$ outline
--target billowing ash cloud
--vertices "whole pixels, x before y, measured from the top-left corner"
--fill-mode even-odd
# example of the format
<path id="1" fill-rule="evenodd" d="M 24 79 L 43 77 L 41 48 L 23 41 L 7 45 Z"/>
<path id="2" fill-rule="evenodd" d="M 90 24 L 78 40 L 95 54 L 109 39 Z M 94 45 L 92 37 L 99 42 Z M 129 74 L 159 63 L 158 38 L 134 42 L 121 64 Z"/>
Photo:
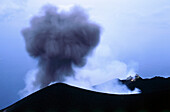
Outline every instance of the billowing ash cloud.
<path id="1" fill-rule="evenodd" d="M 38 70 L 35 77 L 34 81 L 32 82 L 34 86 L 38 86 L 41 88 L 46 86 L 52 82 L 57 81 L 64 81 L 64 77 L 74 75 L 74 71 L 73 66 L 79 67 L 83 67 L 86 63 L 86 58 L 96 46 L 99 42 L 100 38 L 100 26 L 93 22 L 89 20 L 89 18 L 85 11 L 81 7 L 75 6 L 69 11 L 61 11 L 53 6 L 49 5 L 44 7 L 43 8 L 43 14 L 32 18 L 30 23 L 30 27 L 23 29 L 22 31 L 26 44 L 26 48 L 29 54 L 34 58 L 38 59 L 39 63 L 38 64 Z"/>

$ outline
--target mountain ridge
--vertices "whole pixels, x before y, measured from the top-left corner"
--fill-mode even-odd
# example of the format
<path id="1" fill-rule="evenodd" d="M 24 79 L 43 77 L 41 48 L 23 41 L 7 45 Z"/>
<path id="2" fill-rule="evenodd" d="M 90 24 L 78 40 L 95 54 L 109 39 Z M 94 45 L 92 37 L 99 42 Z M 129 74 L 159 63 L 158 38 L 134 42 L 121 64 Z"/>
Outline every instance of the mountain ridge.
<path id="1" fill-rule="evenodd" d="M 169 108 L 170 102 L 169 103 L 170 97 L 170 90 L 169 85 L 166 87 L 169 87 L 165 90 L 156 91 L 152 92 L 145 92 L 141 94 L 125 95 L 121 95 L 102 93 L 87 90 L 61 83 L 57 83 L 42 89 L 28 96 L 8 107 L 2 110 L 2 111 L 7 112 L 29 112 L 27 111 L 34 112 L 70 112 L 76 110 L 76 112 L 92 112 L 96 110 L 100 110 L 102 112 L 109 112 L 121 110 L 127 111 L 129 112 L 142 110 L 151 111 L 157 110 L 155 111 L 169 110 L 170 112 L 170 106 Z M 139 81 L 146 81 L 146 79 L 141 79 L 134 82 L 130 82 L 131 86 L 138 82 Z M 158 79 L 152 78 L 154 79 L 148 80 L 152 83 L 154 82 L 151 80 L 154 80 L 161 85 L 157 80 Z M 169 84 L 170 80 L 170 78 L 168 78 L 166 83 Z M 158 78 L 159 80 L 163 80 L 162 78 Z"/>

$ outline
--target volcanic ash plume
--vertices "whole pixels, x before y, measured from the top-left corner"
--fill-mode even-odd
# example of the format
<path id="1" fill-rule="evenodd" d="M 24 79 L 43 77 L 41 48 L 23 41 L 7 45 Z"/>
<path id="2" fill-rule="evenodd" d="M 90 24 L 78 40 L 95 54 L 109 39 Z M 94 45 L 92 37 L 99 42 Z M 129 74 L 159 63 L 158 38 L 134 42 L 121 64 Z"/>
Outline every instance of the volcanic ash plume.
<path id="1" fill-rule="evenodd" d="M 97 24 L 90 21 L 88 16 L 84 10 L 80 7 L 76 6 L 72 8 L 68 11 L 59 10 L 53 6 L 50 5 L 43 7 L 43 13 L 40 15 L 32 18 L 30 23 L 30 27 L 23 29 L 22 31 L 26 44 L 26 48 L 28 52 L 32 57 L 37 59 L 39 63 L 38 64 L 38 70 L 36 73 L 35 78 L 32 82 L 32 85 L 42 88 L 48 85 L 52 82 L 57 81 L 61 82 L 64 81 L 64 77 L 74 75 L 73 66 L 79 67 L 83 67 L 86 63 L 86 58 L 96 46 L 99 42 L 100 36 L 100 28 Z"/>

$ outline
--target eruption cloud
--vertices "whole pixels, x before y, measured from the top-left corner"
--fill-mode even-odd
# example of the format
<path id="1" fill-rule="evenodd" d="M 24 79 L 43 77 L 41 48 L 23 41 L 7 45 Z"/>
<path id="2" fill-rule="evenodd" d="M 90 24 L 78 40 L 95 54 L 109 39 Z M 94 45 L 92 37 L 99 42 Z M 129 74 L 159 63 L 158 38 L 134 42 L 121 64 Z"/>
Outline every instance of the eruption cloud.
<path id="1" fill-rule="evenodd" d="M 90 56 L 88 59 L 88 63 L 86 64 L 87 57 L 91 54 L 94 49 L 98 44 L 100 40 L 101 27 L 97 24 L 91 21 L 88 15 L 82 7 L 76 6 L 72 7 L 69 11 L 61 10 L 51 5 L 45 5 L 40 16 L 35 16 L 31 19 L 30 26 L 22 30 L 26 45 L 26 48 L 30 56 L 38 60 L 38 68 L 27 73 L 25 81 L 26 87 L 18 93 L 21 95 L 19 96 L 24 97 L 42 88 L 57 82 L 62 82 L 74 86 L 94 91 L 103 92 L 111 94 L 135 94 L 140 92 L 140 90 L 136 89 L 133 91 L 129 90 L 126 86 L 120 83 L 117 79 L 120 78 L 125 78 L 129 75 L 133 76 L 136 72 L 129 71 L 126 64 L 117 60 L 111 60 L 110 52 L 110 48 L 106 46 L 99 46 L 95 51 L 95 55 L 91 58 Z"/>
<path id="2" fill-rule="evenodd" d="M 34 85 L 42 88 L 48 85 L 52 82 L 57 81 L 61 82 L 64 81 L 64 77 L 74 75 L 73 66 L 79 67 L 83 67 L 86 63 L 86 58 L 98 44 L 100 39 L 100 26 L 90 21 L 88 16 L 82 8 L 78 6 L 73 7 L 70 11 L 60 11 L 55 7 L 50 5 L 46 5 L 43 9 L 43 15 L 39 16 L 36 16 L 31 19 L 31 26 L 22 30 L 22 33 L 24 37 L 26 45 L 26 49 L 31 57 L 38 59 L 39 63 L 38 64 L 38 71 L 35 77 Z"/>

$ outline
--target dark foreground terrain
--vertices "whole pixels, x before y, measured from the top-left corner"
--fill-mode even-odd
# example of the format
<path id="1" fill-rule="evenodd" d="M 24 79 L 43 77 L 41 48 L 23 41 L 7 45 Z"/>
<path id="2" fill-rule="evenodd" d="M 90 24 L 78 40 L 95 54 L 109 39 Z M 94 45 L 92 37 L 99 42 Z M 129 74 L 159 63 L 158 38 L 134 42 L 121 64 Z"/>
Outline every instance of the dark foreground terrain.
<path id="1" fill-rule="evenodd" d="M 59 83 L 52 85 L 41 90 L 25 98 L 6 108 L 1 111 L 8 112 L 170 112 L 170 78 L 166 78 L 156 77 L 157 78 L 149 79 L 142 79 L 140 78 L 134 81 L 128 80 L 120 81 L 125 84 L 132 90 L 136 87 L 141 89 L 143 93 L 139 94 L 129 95 L 113 95 L 95 92 L 82 89 L 70 86 L 65 84 Z"/>

